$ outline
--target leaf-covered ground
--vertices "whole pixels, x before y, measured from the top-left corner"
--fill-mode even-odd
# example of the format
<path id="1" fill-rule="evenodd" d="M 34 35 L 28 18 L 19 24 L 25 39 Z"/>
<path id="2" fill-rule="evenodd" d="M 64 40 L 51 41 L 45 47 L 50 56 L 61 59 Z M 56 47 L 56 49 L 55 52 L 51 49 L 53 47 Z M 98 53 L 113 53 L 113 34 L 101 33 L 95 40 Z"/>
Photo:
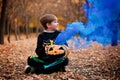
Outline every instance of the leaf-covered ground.
<path id="1" fill-rule="evenodd" d="M 9 44 L 7 43 L 3 45 L 0 45 L 0 80 L 120 80 L 120 45 L 115 47 L 107 46 L 107 47 L 103 49 L 101 45 L 96 43 L 93 43 L 92 46 L 89 47 L 85 49 L 73 50 L 71 50 L 71 52 L 69 56 L 70 61 L 68 66 L 66 68 L 67 72 L 61 72 L 49 74 L 42 74 L 38 75 L 32 74 L 24 74 L 24 68 L 26 65 L 26 61 L 28 56 L 32 55 L 36 55 L 34 51 L 36 47 L 36 38 L 28 38 L 30 39 L 25 39 L 17 41 L 13 41 L 13 42 Z"/>

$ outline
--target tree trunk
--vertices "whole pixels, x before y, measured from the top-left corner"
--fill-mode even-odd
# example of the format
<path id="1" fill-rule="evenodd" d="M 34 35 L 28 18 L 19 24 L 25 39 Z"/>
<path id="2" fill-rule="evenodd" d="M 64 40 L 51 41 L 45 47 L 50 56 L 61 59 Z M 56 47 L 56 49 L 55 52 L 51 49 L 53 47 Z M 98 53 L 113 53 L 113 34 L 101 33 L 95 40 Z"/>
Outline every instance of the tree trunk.
<path id="1" fill-rule="evenodd" d="M 26 30 L 26 39 L 28 39 L 28 26 L 27 22 L 25 26 Z"/>
<path id="2" fill-rule="evenodd" d="M 1 13 L 0 26 L 1 27 L 0 32 L 0 44 L 4 44 L 4 32 L 5 24 L 6 12 L 5 14 L 6 10 L 7 0 L 2 0 L 2 9 Z"/>
<path id="3" fill-rule="evenodd" d="M 17 23 L 15 23 L 15 39 L 18 40 L 18 32 L 17 27 Z"/>
<path id="4" fill-rule="evenodd" d="M 38 26 L 40 24 L 38 23 L 39 19 L 38 19 L 36 27 L 36 34 L 38 37 L 39 28 Z"/>
<path id="5" fill-rule="evenodd" d="M 7 32 L 8 36 L 7 39 L 10 44 L 10 37 L 11 29 L 11 25 L 8 21 L 7 23 Z"/>
<path id="6" fill-rule="evenodd" d="M 18 32 L 18 36 L 19 40 L 21 39 L 20 34 L 20 27 L 17 28 Z"/>
<path id="7" fill-rule="evenodd" d="M 28 37 L 29 31 L 29 26 L 28 28 L 29 24 L 28 26 L 28 20 L 26 16 L 25 26 L 26 34 L 26 39 L 30 38 Z"/>

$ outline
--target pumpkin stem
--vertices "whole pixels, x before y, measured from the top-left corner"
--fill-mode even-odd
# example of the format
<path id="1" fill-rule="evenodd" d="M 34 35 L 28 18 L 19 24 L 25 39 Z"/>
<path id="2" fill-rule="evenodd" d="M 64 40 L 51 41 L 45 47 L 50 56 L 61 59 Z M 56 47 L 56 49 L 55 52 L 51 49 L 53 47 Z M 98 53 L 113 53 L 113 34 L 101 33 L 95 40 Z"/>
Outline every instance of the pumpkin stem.
<path id="1" fill-rule="evenodd" d="M 50 40 L 50 45 L 53 45 L 54 44 L 53 40 Z"/>

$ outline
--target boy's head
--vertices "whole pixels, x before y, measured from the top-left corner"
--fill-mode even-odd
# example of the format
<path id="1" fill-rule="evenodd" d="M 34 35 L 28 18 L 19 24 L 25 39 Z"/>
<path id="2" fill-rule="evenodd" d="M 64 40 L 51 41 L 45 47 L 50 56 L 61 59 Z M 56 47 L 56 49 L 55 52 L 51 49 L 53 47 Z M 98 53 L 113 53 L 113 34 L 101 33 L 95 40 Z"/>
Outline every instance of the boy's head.
<path id="1" fill-rule="evenodd" d="M 57 30 L 58 26 L 58 24 L 57 17 L 55 15 L 51 14 L 46 14 L 42 16 L 40 20 L 41 23 L 45 30 Z"/>

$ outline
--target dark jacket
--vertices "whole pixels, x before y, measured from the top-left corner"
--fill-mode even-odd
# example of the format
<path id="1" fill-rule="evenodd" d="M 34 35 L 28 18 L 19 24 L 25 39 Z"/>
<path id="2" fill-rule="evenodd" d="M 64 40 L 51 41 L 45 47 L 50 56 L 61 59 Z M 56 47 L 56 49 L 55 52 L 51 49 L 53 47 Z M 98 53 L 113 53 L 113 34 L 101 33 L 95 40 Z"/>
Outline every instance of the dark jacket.
<path id="1" fill-rule="evenodd" d="M 50 44 L 50 40 L 53 40 L 53 43 L 60 32 L 58 31 L 54 31 L 56 32 L 49 32 L 51 33 L 45 32 L 41 33 L 38 37 L 37 43 L 37 47 L 35 51 L 36 51 L 36 53 L 40 59 L 42 59 L 47 61 L 51 60 L 49 61 L 53 61 L 59 57 L 61 56 L 52 57 L 54 56 L 46 55 L 45 50 L 45 46 Z"/>

